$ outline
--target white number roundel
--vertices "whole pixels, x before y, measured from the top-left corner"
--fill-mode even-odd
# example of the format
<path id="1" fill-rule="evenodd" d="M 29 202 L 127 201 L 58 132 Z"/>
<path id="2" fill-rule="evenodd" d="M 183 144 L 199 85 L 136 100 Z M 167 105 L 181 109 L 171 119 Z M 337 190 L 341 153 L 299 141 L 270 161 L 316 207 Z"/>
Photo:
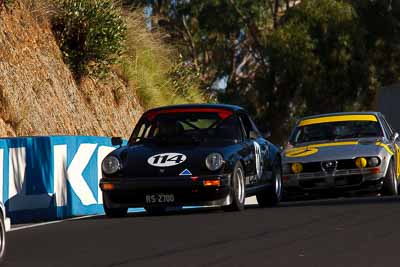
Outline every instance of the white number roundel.
<path id="1" fill-rule="evenodd" d="M 161 154 L 153 155 L 147 159 L 148 164 L 158 167 L 168 167 L 177 165 L 185 161 L 187 157 L 183 154 L 177 153 L 163 153 Z"/>

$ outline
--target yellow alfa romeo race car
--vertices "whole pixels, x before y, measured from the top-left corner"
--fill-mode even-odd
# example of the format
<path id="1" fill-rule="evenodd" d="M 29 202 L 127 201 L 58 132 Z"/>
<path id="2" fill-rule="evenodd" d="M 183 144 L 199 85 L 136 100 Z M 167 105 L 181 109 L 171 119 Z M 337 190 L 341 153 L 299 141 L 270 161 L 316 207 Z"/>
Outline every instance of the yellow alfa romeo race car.
<path id="1" fill-rule="evenodd" d="M 359 112 L 357 113 L 339 113 L 325 114 L 303 118 L 298 121 L 290 136 L 286 149 L 282 152 L 283 186 L 286 196 L 312 195 L 314 194 L 322 196 L 342 195 L 349 192 L 376 192 L 385 195 L 398 195 L 398 181 L 400 174 L 400 142 L 398 133 L 394 131 L 381 113 L 375 112 Z"/>

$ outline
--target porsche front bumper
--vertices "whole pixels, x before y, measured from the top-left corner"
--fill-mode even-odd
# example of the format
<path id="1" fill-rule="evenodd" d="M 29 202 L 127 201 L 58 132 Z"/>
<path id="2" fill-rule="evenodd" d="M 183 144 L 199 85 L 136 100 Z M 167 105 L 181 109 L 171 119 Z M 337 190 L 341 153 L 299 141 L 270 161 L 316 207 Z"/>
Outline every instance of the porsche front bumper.
<path id="1" fill-rule="evenodd" d="M 217 206 L 228 205 L 231 203 L 230 192 L 230 175 L 217 175 L 219 176 L 185 177 L 157 177 L 135 178 L 104 178 L 100 180 L 100 187 L 103 192 L 103 202 L 110 208 L 115 208 L 126 207 L 130 208 L 147 206 L 151 204 L 146 202 L 146 196 L 153 194 L 160 194 L 173 195 L 175 200 L 171 203 L 154 203 L 150 206 L 204 206 Z M 219 181 L 219 185 L 204 186 L 204 181 Z"/>

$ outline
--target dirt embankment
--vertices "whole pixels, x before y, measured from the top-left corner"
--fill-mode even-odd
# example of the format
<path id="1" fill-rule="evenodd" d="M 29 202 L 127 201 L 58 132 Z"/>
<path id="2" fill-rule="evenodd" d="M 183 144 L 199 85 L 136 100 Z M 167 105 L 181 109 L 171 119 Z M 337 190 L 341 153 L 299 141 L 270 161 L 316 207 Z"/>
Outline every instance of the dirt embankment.
<path id="1" fill-rule="evenodd" d="M 63 61 L 61 53 L 57 45 L 49 25 L 46 21 L 38 21 L 19 3 L 11 10 L 0 10 L 0 137 L 36 135 L 82 135 L 119 136 L 128 137 L 133 127 L 143 110 L 138 101 L 134 89 L 127 86 L 125 82 L 114 72 L 107 80 L 98 81 L 85 77 L 78 85 L 70 71 Z"/>

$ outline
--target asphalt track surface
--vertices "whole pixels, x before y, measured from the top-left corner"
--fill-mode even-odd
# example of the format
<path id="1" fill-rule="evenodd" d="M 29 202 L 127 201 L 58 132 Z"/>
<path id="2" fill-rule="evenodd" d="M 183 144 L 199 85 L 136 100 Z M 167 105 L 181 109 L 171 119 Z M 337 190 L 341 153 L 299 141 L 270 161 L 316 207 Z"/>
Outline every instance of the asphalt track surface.
<path id="1" fill-rule="evenodd" d="M 400 234 L 398 230 L 400 221 L 400 198 L 353 198 L 283 203 L 277 208 L 259 208 L 251 205 L 243 212 L 226 213 L 216 209 L 191 210 L 162 216 L 148 216 L 144 214 L 130 214 L 127 218 L 109 219 L 103 216 L 82 219 L 15 231 L 8 233 L 8 244 L 6 260 L 1 266 L 167 266 L 298 266 L 341 266 L 399 266 Z"/>

